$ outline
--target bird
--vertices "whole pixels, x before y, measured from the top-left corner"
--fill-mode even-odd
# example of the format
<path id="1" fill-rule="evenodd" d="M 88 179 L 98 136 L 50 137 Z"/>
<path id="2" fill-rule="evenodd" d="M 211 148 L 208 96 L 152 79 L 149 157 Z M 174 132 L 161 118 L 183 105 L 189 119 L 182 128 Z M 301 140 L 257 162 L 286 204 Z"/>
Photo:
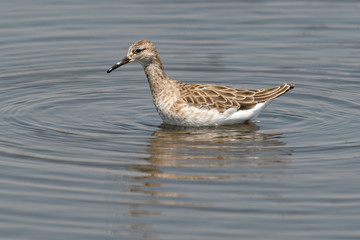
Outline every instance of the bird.
<path id="1" fill-rule="evenodd" d="M 140 63 L 143 68 L 149 84 L 154 104 L 158 113 L 165 124 L 187 127 L 193 127 L 214 126 L 240 124 L 247 122 L 257 117 L 264 108 L 269 105 L 272 100 L 284 94 L 294 88 L 294 84 L 289 84 L 285 83 L 277 87 L 257 89 L 240 89 L 222 85 L 204 84 L 191 84 L 185 83 L 169 78 L 165 72 L 157 50 L 152 42 L 145 40 L 138 40 L 132 44 L 129 48 L 126 56 L 107 70 L 107 74 L 126 64 L 134 62 Z"/>

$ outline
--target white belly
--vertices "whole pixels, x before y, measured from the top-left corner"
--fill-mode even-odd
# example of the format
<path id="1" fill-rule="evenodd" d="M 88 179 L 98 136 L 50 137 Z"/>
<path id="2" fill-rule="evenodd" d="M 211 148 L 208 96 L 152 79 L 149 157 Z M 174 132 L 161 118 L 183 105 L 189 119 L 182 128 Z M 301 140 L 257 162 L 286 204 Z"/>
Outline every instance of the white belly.
<path id="1" fill-rule="evenodd" d="M 185 106 L 176 112 L 166 108 L 157 107 L 160 116 L 164 122 L 171 125 L 184 126 L 193 126 L 197 127 L 202 126 L 214 126 L 225 125 L 240 124 L 250 120 L 256 117 L 272 100 L 262 103 L 257 104 L 254 108 L 247 110 L 242 110 L 238 111 L 234 108 L 229 109 L 223 113 L 221 113 L 214 109 L 211 110 L 194 107 Z"/>

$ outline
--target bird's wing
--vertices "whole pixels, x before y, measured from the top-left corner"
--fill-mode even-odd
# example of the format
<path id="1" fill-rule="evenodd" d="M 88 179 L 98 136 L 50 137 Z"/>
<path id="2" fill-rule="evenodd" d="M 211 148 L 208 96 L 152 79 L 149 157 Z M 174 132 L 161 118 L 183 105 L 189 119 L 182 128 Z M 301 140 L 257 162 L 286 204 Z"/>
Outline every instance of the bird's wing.
<path id="1" fill-rule="evenodd" d="M 283 84 L 279 86 L 271 88 L 258 89 L 254 90 L 245 90 L 224 86 L 204 84 L 183 84 L 180 88 L 182 100 L 191 106 L 208 109 L 216 109 L 220 112 L 223 112 L 230 108 L 235 108 L 238 110 L 245 110 L 250 109 L 256 106 L 256 104 L 264 102 L 277 97 L 285 93 L 295 86 L 291 84 Z"/>

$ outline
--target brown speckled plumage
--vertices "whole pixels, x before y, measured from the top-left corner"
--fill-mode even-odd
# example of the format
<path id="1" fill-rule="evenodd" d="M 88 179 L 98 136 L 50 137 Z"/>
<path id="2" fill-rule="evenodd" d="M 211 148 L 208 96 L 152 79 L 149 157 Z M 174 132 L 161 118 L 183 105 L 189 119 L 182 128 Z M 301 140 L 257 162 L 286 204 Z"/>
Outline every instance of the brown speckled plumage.
<path id="1" fill-rule="evenodd" d="M 182 93 L 182 99 L 188 104 L 192 106 L 201 107 L 209 109 L 216 108 L 219 112 L 223 112 L 230 108 L 235 108 L 238 110 L 245 110 L 250 109 L 256 106 L 256 104 L 264 102 L 277 97 L 285 93 L 295 86 L 291 84 L 284 84 L 277 87 L 271 88 L 252 90 L 245 90 L 224 86 L 204 84 L 186 84 L 179 82 L 179 88 Z"/>

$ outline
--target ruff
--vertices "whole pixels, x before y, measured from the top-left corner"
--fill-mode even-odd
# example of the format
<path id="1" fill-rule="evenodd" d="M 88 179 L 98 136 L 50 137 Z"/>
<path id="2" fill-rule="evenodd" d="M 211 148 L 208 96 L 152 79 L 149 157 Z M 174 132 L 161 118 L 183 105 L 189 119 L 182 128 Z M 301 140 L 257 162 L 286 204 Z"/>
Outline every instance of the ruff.
<path id="1" fill-rule="evenodd" d="M 244 90 L 225 86 L 205 84 L 187 84 L 169 78 L 164 71 L 162 63 L 155 47 L 150 41 L 144 40 L 138 40 L 129 49 L 126 57 L 107 70 L 107 74 L 126 63 L 136 62 L 140 63 L 143 67 L 150 86 L 154 104 L 160 116 L 165 123 L 173 125 L 184 126 L 211 126 L 237 124 L 246 122 L 256 117 L 273 99 L 282 95 L 294 87 L 294 84 L 285 84 L 272 88 L 267 88 L 252 90 Z"/>

